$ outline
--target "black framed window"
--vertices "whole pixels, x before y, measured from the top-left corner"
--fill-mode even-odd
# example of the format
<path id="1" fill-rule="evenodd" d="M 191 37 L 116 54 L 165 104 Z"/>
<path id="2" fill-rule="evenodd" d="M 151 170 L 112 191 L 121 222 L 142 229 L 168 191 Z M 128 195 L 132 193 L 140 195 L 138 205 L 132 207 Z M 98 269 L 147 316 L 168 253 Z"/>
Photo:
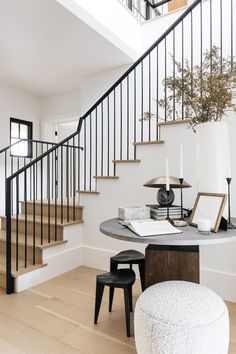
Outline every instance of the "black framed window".
<path id="1" fill-rule="evenodd" d="M 32 140 L 33 134 L 33 124 L 32 122 L 14 118 L 10 118 L 10 144 L 14 146 L 11 147 L 11 156 L 22 157 L 32 157 L 32 141 L 28 140 Z M 17 144 L 16 144 L 20 139 L 25 139 Z"/>

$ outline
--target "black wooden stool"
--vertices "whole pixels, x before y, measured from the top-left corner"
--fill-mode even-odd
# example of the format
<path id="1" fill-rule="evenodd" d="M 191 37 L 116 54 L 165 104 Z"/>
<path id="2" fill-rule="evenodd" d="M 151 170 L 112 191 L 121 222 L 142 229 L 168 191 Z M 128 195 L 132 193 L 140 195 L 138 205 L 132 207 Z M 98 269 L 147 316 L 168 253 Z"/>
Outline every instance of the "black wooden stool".
<path id="1" fill-rule="evenodd" d="M 103 294 L 105 286 L 109 286 L 113 290 L 112 295 L 114 292 L 114 288 L 120 288 L 124 289 L 124 298 L 125 308 L 126 326 L 127 336 L 130 337 L 130 310 L 132 307 L 132 287 L 135 281 L 135 272 L 130 269 L 120 269 L 114 271 L 97 276 L 96 288 L 95 311 L 94 320 L 94 324 L 97 324 L 98 317 L 100 309 Z M 111 311 L 112 305 L 113 295 L 109 298 L 109 311 Z"/>
<path id="2" fill-rule="evenodd" d="M 139 270 L 141 283 L 142 291 L 146 290 L 145 289 L 145 258 L 144 254 L 138 251 L 134 250 L 125 250 L 110 258 L 110 271 L 113 271 L 117 269 L 119 264 L 129 264 L 131 270 L 133 264 L 137 264 L 139 266 Z"/>

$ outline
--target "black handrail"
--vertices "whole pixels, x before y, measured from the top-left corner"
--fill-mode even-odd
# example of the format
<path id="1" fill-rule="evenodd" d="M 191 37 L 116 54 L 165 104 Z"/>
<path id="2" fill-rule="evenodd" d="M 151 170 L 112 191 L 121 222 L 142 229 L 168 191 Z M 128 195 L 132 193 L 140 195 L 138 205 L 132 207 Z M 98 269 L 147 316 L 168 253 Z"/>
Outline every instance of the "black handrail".
<path id="1" fill-rule="evenodd" d="M 30 142 L 42 144 L 47 145 L 58 145 L 58 143 L 57 143 L 46 141 L 31 139 L 21 139 L 16 142 L 0 150 L 0 154 L 10 149 L 14 146 L 20 143 L 25 141 Z M 83 150 L 83 148 L 81 147 L 73 146 L 69 146 L 65 145 L 63 146 L 68 147 L 75 148 Z"/>
<path id="2" fill-rule="evenodd" d="M 153 9 L 157 9 L 156 8 L 169 2 L 173 0 L 163 0 L 153 4 L 153 3 L 149 1 L 151 0 L 143 0 L 148 3 L 150 7 L 151 6 Z"/>
<path id="3" fill-rule="evenodd" d="M 124 79 L 126 79 L 131 72 L 146 58 L 147 58 L 150 53 L 172 32 L 174 28 L 180 24 L 188 14 L 190 14 L 195 7 L 203 1 L 201 0 L 195 0 L 193 4 L 188 7 L 184 12 L 167 30 L 159 37 L 157 41 L 155 41 L 143 55 L 133 64 L 130 67 L 106 92 L 97 101 L 82 117 L 82 119 L 84 119 L 90 115 L 102 102 L 106 98 L 110 95 L 110 93 L 116 89 Z"/>

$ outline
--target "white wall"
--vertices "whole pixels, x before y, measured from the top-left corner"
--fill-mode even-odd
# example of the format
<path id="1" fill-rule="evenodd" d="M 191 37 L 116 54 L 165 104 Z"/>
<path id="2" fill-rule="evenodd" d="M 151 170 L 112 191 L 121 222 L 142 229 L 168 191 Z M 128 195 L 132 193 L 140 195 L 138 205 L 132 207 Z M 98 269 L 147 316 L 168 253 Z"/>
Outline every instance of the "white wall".
<path id="1" fill-rule="evenodd" d="M 76 90 L 78 91 L 69 92 L 62 94 L 55 95 L 46 97 L 41 100 L 41 112 L 42 110 L 41 119 L 41 123 L 42 139 L 54 142 L 55 138 L 54 132 L 56 129 L 56 124 L 58 123 L 69 122 L 77 120 L 78 122 L 81 112 L 81 90 Z"/>
<path id="2" fill-rule="evenodd" d="M 141 25 L 137 19 L 130 14 L 129 10 L 122 5 L 118 0 L 103 0 L 101 7 L 101 2 L 96 0 L 85 1 L 83 0 L 56 0 L 62 5 L 103 36 L 115 45 L 133 59 L 135 59 L 140 55 L 142 50 L 140 41 L 141 33 Z"/>
<path id="3" fill-rule="evenodd" d="M 130 66 L 122 66 L 113 69 L 85 77 L 82 82 L 81 93 L 81 115 L 82 115 L 104 94 L 122 75 Z"/>
<path id="4" fill-rule="evenodd" d="M 12 117 L 30 121 L 33 122 L 33 138 L 38 139 L 40 136 L 40 115 L 41 111 L 40 100 L 38 98 L 22 92 L 21 91 L 8 88 L 0 86 L 0 119 L 1 123 L 0 138 L 1 143 L 0 148 L 4 147 L 10 143 L 10 117 Z"/>

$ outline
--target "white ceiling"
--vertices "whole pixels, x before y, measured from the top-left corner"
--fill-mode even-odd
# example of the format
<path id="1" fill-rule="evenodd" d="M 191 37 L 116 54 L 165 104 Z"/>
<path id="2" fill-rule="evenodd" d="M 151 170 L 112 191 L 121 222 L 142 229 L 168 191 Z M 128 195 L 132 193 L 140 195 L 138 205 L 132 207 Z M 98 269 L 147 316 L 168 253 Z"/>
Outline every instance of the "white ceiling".
<path id="1" fill-rule="evenodd" d="M 0 0 L 0 85 L 13 87 L 35 95 L 41 97 L 77 89 L 80 87 L 82 77 L 96 72 L 100 72 L 118 66 L 130 63 L 131 59 L 100 35 L 85 24 L 62 6 L 55 0 Z"/>

